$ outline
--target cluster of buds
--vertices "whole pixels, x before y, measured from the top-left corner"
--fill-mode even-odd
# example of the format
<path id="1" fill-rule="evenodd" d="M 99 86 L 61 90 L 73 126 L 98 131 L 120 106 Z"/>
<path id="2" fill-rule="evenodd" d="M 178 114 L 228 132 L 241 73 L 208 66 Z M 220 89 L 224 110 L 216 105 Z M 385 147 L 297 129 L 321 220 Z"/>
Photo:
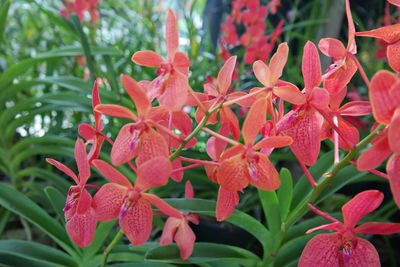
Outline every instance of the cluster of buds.
<path id="1" fill-rule="evenodd" d="M 304 89 L 300 90 L 296 85 L 280 79 L 289 55 L 289 46 L 285 43 L 280 44 L 268 64 L 260 59 L 253 63 L 253 73 L 262 86 L 245 91 L 236 92 L 231 89 L 232 79 L 236 64 L 236 57 L 230 56 L 212 81 L 205 83 L 202 93 L 189 87 L 189 70 L 191 63 L 186 54 L 179 50 L 177 18 L 170 9 L 167 15 L 165 32 L 167 52 L 166 59 L 153 51 L 139 51 L 133 54 L 132 61 L 138 65 L 157 68 L 156 77 L 151 81 L 138 81 L 126 75 L 121 75 L 121 83 L 134 105 L 135 111 L 120 105 L 101 103 L 96 82 L 93 89 L 92 100 L 95 125 L 83 124 L 79 126 L 79 133 L 86 143 L 77 138 L 75 154 L 79 175 L 75 175 L 68 167 L 52 159 L 47 159 L 50 163 L 74 179 L 77 185 L 71 186 L 64 211 L 67 223 L 67 231 L 73 241 L 83 248 L 93 240 L 97 221 L 119 220 L 119 226 L 132 244 L 139 245 L 147 241 L 151 233 L 153 215 L 168 216 L 160 242 L 163 246 L 175 240 L 180 249 L 182 259 L 187 259 L 191 255 L 196 238 L 188 223 L 199 223 L 197 214 L 189 214 L 175 208 L 147 190 L 166 185 L 170 178 L 177 183 L 182 182 L 184 171 L 192 168 L 203 167 L 208 178 L 219 186 L 216 209 L 216 219 L 221 222 L 229 217 L 239 202 L 239 194 L 249 186 L 268 191 L 276 190 L 280 185 L 279 175 L 269 158 L 274 149 L 288 146 L 297 158 L 312 187 L 318 186 L 306 167 L 315 165 L 319 154 L 321 142 L 327 138 L 333 139 L 335 150 L 335 162 L 339 162 L 339 149 L 350 150 L 359 142 L 359 133 L 351 117 L 367 115 L 371 112 L 371 105 L 365 101 L 353 101 L 340 106 L 347 93 L 347 85 L 358 69 L 369 87 L 373 114 L 377 122 L 387 126 L 370 149 L 365 152 L 358 162 L 358 168 L 370 170 L 383 161 L 390 153 L 394 152 L 388 164 L 388 170 L 393 192 L 398 202 L 399 183 L 398 178 L 399 162 L 400 88 L 397 74 L 381 71 L 375 75 L 370 85 L 355 55 L 357 51 L 355 36 L 371 36 L 383 39 L 389 44 L 387 50 L 390 66 L 398 73 L 400 69 L 399 57 L 400 31 L 397 25 L 361 33 L 355 33 L 349 1 L 345 0 L 349 32 L 347 48 L 338 40 L 330 38 L 322 39 L 319 44 L 320 51 L 333 59 L 333 64 L 322 74 L 317 46 L 309 41 L 304 48 L 301 68 L 304 79 Z M 317 228 L 334 230 L 340 233 L 313 240 L 306 248 L 300 261 L 301 266 L 308 266 L 331 251 L 335 251 L 351 262 L 359 250 L 357 246 L 371 246 L 362 240 L 354 237 L 354 233 L 378 233 L 372 224 L 352 230 L 360 219 L 380 205 L 382 194 L 374 190 L 357 196 L 343 208 L 345 220 L 343 224 L 310 206 L 313 210 L 334 222 L 327 226 Z M 209 135 L 205 147 L 210 160 L 201 160 L 184 156 L 185 151 L 196 145 L 196 135 L 202 131 Z M 103 133 L 102 115 L 127 119 L 131 121 L 122 126 L 114 141 Z M 99 187 L 87 184 L 91 167 L 96 168 L 109 182 Z M 126 163 L 136 175 L 135 184 L 114 167 Z M 99 158 L 101 149 L 106 141 L 111 145 L 111 164 Z M 235 110 L 237 106 L 244 107 L 248 110 L 241 128 Z M 186 198 L 192 198 L 194 194 L 191 184 L 186 183 Z M 399 230 L 398 225 L 383 229 L 380 233 L 393 233 Z M 187 106 L 196 109 L 194 119 L 185 111 Z M 322 239 L 325 245 L 318 248 L 321 253 L 313 253 Z M 98 191 L 92 197 L 87 188 L 92 188 Z M 156 207 L 160 212 L 153 212 L 152 206 Z M 241 20 L 246 21 L 246 16 L 241 16 Z M 371 262 L 380 262 L 375 257 Z M 358 208 L 368 206 L 365 211 Z M 345 241 L 337 243 L 339 237 Z M 249 19 L 257 17 L 249 14 Z M 375 205 L 363 205 L 368 202 Z M 290 105 L 290 110 L 284 110 Z"/>

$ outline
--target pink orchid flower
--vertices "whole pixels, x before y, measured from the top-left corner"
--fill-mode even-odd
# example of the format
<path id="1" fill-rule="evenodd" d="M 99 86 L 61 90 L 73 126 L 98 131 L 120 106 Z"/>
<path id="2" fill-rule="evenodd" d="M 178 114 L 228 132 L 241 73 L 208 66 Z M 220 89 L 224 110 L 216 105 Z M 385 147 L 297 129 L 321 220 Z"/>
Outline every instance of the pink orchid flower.
<path id="1" fill-rule="evenodd" d="M 191 63 L 186 54 L 178 50 L 179 48 L 179 41 L 177 19 L 173 11 L 169 10 L 167 14 L 165 32 L 167 48 L 168 59 L 166 60 L 156 53 L 152 51 L 137 51 L 132 57 L 132 61 L 138 65 L 158 68 L 158 77 L 152 81 L 150 90 L 148 93 L 152 101 L 155 97 L 159 99 L 160 105 L 172 111 L 176 111 L 181 110 L 182 106 L 186 103 L 188 92 L 190 89 L 188 82 L 188 70 L 191 64 Z"/>
<path id="2" fill-rule="evenodd" d="M 381 203 L 384 197 L 382 193 L 376 190 L 368 190 L 358 194 L 344 205 L 342 208 L 344 223 L 317 209 L 310 204 L 310 208 L 318 215 L 332 222 L 331 223 L 319 226 L 309 230 L 305 233 L 311 233 L 318 230 L 332 230 L 336 233 L 326 234 L 318 234 L 309 241 L 303 251 L 299 260 L 299 267 L 319 266 L 334 267 L 346 266 L 347 267 L 357 267 L 362 266 L 377 267 L 381 266 L 378 253 L 373 245 L 367 240 L 358 237 L 359 234 L 378 234 L 387 235 L 400 232 L 400 223 L 368 222 L 357 226 L 358 222 L 364 217 L 376 209 Z"/>
<path id="3" fill-rule="evenodd" d="M 130 119 L 135 123 L 128 123 L 122 127 L 113 145 L 111 152 L 111 160 L 114 165 L 119 165 L 127 162 L 136 157 L 137 166 L 154 157 L 161 156 L 167 157 L 169 153 L 167 144 L 163 136 L 151 127 L 152 119 L 155 109 L 152 109 L 150 101 L 143 88 L 132 78 L 122 74 L 121 81 L 125 90 L 130 97 L 134 104 L 138 113 L 138 116 L 127 108 L 119 105 L 107 104 L 100 104 L 95 107 L 95 111 L 106 115 Z"/>
<path id="4" fill-rule="evenodd" d="M 86 189 L 86 183 L 90 175 L 90 167 L 83 142 L 78 138 L 75 145 L 75 157 L 78 170 L 78 176 L 69 168 L 56 160 L 47 158 L 46 161 L 73 179 L 76 183 L 76 185 L 71 186 L 68 192 L 66 203 L 64 211 L 67 232 L 73 242 L 82 247 L 88 246 L 93 240 L 96 228 L 97 220 L 95 219 L 92 207 L 92 198 L 90 194 Z"/>
<path id="5" fill-rule="evenodd" d="M 88 159 L 90 163 L 92 159 L 97 159 L 100 153 L 102 145 L 104 141 L 105 137 L 102 131 L 104 127 L 101 118 L 101 114 L 95 110 L 97 105 L 101 104 L 99 95 L 98 84 L 96 80 L 92 90 L 92 108 L 95 121 L 95 125 L 94 129 L 90 124 L 80 124 L 78 130 L 80 136 L 86 140 L 86 144 L 91 144 L 91 148 L 88 154 Z"/>
<path id="6" fill-rule="evenodd" d="M 161 210 L 164 214 L 174 217 L 181 218 L 183 214 L 155 195 L 144 192 L 152 188 L 165 185 L 167 182 L 172 169 L 170 161 L 164 157 L 155 157 L 138 166 L 135 186 L 128 179 L 122 174 L 106 162 L 101 160 L 94 160 L 93 164 L 105 178 L 111 182 L 102 186 L 93 198 L 93 207 L 96 218 L 101 221 L 108 221 L 117 218 L 119 219 L 119 224 L 124 233 L 132 244 L 139 245 L 147 241 L 151 233 L 153 213 L 151 205 L 152 204 Z"/>
<path id="7" fill-rule="evenodd" d="M 196 237 L 189 225 L 189 221 L 193 223 L 198 224 L 199 222 L 197 214 L 184 214 L 180 217 L 169 217 L 166 222 L 160 239 L 160 243 L 162 246 L 170 244 L 175 241 L 180 251 L 180 255 L 183 260 L 185 260 L 189 258 L 193 251 L 195 241 Z M 191 184 L 188 180 L 185 185 L 185 199 L 192 199 L 194 196 L 194 191 Z"/>

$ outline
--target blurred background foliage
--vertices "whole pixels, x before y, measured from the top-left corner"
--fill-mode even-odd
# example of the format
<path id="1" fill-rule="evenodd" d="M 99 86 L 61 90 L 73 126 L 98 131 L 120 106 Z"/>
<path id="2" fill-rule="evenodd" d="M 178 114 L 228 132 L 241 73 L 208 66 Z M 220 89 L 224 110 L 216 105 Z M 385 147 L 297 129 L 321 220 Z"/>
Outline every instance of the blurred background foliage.
<path id="1" fill-rule="evenodd" d="M 95 24 L 86 20 L 81 23 L 74 15 L 65 20 L 59 13 L 63 1 L 43 0 L 0 0 L 0 196 L 0 239 L 32 240 L 48 245 L 44 248 L 37 244 L 36 248 L 45 258 L 50 247 L 63 247 L 64 242 L 73 247 L 65 236 L 63 217 L 60 213 L 67 190 L 72 182 L 53 170 L 44 161 L 45 156 L 55 158 L 74 168 L 73 149 L 79 123 L 93 122 L 90 95 L 95 77 L 101 79 L 101 98 L 104 103 L 120 103 L 132 107 L 119 82 L 119 75 L 125 73 L 139 80 L 151 80 L 155 75 L 155 70 L 134 65 L 130 59 L 134 52 L 140 50 L 154 50 L 165 55 L 164 36 L 164 21 L 167 8 L 171 8 L 178 12 L 181 49 L 187 52 L 192 62 L 190 81 L 193 90 L 200 91 L 207 75 L 215 76 L 223 61 L 220 56 L 215 37 L 221 35 L 219 25 L 231 10 L 231 1 L 209 0 L 180 1 L 176 0 L 139 0 L 135 1 L 119 0 L 99 1 L 100 21 Z M 346 24 L 343 1 L 329 0 L 284 0 L 277 13 L 269 19 L 267 31 L 271 31 L 280 19 L 284 21 L 283 32 L 278 43 L 286 41 L 290 44 L 290 55 L 282 78 L 302 87 L 301 64 L 302 48 L 308 39 L 317 43 L 321 37 L 330 37 L 347 40 Z M 385 6 L 384 1 L 364 1 L 351 1 L 356 28 L 360 31 L 380 25 Z M 359 57 L 364 64 L 369 77 L 385 66 L 384 61 L 377 61 L 374 56 L 377 46 L 373 39 L 358 39 Z M 185 173 L 195 185 L 197 198 L 216 199 L 216 186 L 208 181 L 202 169 L 193 169 Z M 256 190 L 250 189 L 243 195 L 239 209 L 249 213 L 260 221 L 264 221 Z M 280 166 L 288 167 L 296 179 L 301 175 L 296 164 L 292 164 L 294 157 L 283 148 L 273 154 L 272 159 Z M 153 190 L 162 197 L 181 197 L 183 190 L 182 185 L 172 183 L 168 186 Z M 241 73 L 239 90 L 245 90 L 257 85 L 252 73 L 248 71 Z M 106 133 L 114 138 L 124 121 L 106 117 Z M 200 136 L 195 150 L 187 151 L 185 155 L 198 158 L 205 158 L 205 136 Z M 0 241 L 0 264 L 11 264 L 7 260 L 8 250 L 20 244 Z M 326 210 L 334 210 L 348 198 L 342 194 L 337 194 L 335 198 L 330 199 Z M 351 84 L 364 97 L 368 94 L 357 73 Z M 382 216 L 392 216 L 396 209 L 390 201 Z M 387 264 L 397 264 L 388 246 L 387 246 Z M 60 233 L 53 233 L 45 227 L 46 223 L 53 225 Z M 322 145 L 326 152 L 333 147 L 329 140 Z M 105 145 L 102 157 L 107 159 L 110 147 Z M 48 266 L 27 256 L 35 266 Z M 122 257 L 126 252 L 123 248 L 111 258 Z M 215 240 L 202 240 L 199 234 L 198 241 L 221 242 L 222 238 Z M 38 219 L 31 214 L 36 211 L 43 216 Z M 24 253 L 34 248 L 24 243 L 19 247 L 27 245 Z M 100 225 L 105 229 L 113 227 L 110 223 Z M 57 264 L 70 266 L 67 259 Z M 375 181 L 376 177 L 370 175 L 364 179 Z M 326 67 L 331 63 L 325 58 L 322 63 Z M 101 184 L 103 180 L 95 177 L 94 183 Z M 390 244 L 390 240 L 382 239 L 381 244 Z M 157 237 L 160 233 L 158 227 L 152 237 Z M 257 246 L 248 241 L 257 254 Z M 129 175 L 129 171 L 121 167 L 121 171 Z M 320 221 L 313 220 L 313 225 L 317 225 Z M 226 241 L 234 246 L 236 241 Z M 150 242 L 148 248 L 155 245 Z M 264 4 L 270 1 L 260 1 Z"/>

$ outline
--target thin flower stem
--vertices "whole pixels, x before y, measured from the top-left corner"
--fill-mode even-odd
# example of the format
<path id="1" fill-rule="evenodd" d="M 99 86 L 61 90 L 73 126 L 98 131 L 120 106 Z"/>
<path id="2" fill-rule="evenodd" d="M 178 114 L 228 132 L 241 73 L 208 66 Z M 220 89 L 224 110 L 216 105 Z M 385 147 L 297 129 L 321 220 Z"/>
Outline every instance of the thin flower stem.
<path id="1" fill-rule="evenodd" d="M 255 91 L 251 93 L 247 94 L 237 98 L 232 99 L 232 100 L 227 101 L 222 105 L 225 106 L 229 106 L 238 102 L 239 101 L 244 100 L 248 98 L 258 94 L 265 91 L 268 88 L 260 88 L 260 90 Z"/>
<path id="2" fill-rule="evenodd" d="M 372 170 L 366 170 L 369 172 L 373 174 L 386 180 L 388 180 L 389 179 L 386 173 L 384 173 L 375 169 L 370 169 Z M 354 160 L 350 161 L 351 164 L 355 166 L 357 166 L 357 165 L 356 161 L 352 161 Z"/>
<path id="3" fill-rule="evenodd" d="M 240 143 L 236 141 L 222 135 L 218 133 L 213 131 L 210 129 L 206 127 L 203 127 L 203 131 L 208 133 L 213 136 L 221 140 L 225 141 L 230 144 L 235 145 L 240 145 Z"/>
<path id="4" fill-rule="evenodd" d="M 334 149 L 334 164 L 336 164 L 340 161 L 339 152 L 339 137 L 338 133 L 334 130 L 333 129 L 333 133 Z M 338 120 L 337 115 L 334 115 L 333 118 L 333 122 L 337 127 L 338 125 Z"/>
<path id="5" fill-rule="evenodd" d="M 219 163 L 211 161 L 195 159 L 185 157 L 181 156 L 180 155 L 179 159 L 186 162 L 194 163 L 198 163 L 204 165 L 217 165 L 218 167 Z"/>
<path id="6" fill-rule="evenodd" d="M 206 112 L 204 117 L 203 118 L 193 131 L 184 139 L 176 150 L 170 155 L 170 159 L 171 161 L 177 158 L 188 142 L 198 134 L 206 124 L 211 115 L 220 108 L 222 107 L 223 102 L 220 102 L 219 104 L 214 107 L 213 107 L 207 112 Z"/>
<path id="7" fill-rule="evenodd" d="M 308 206 L 312 212 L 313 211 L 316 215 L 318 215 L 332 222 L 340 222 L 337 219 L 322 211 L 316 208 L 316 207 L 309 203 Z"/>
<path id="8" fill-rule="evenodd" d="M 368 88 L 370 88 L 370 82 L 362 66 L 356 56 L 351 53 L 348 53 L 348 56 L 353 60 L 357 67 L 363 80 L 367 87 Z"/>
<path id="9" fill-rule="evenodd" d="M 137 169 L 133 164 L 131 161 L 128 161 L 127 163 L 132 170 L 133 171 L 136 173 L 137 173 Z"/>
<path id="10" fill-rule="evenodd" d="M 177 173 L 176 172 L 188 170 L 194 168 L 201 166 L 203 166 L 203 164 L 199 163 L 195 163 L 190 165 L 189 165 L 175 169 L 171 172 L 173 173 Z"/>
<path id="11" fill-rule="evenodd" d="M 312 175 L 309 171 L 308 169 L 302 161 L 296 156 L 297 159 L 303 171 L 313 188 L 314 188 L 317 186 L 317 182 L 316 184 L 315 180 Z"/>
<path id="12" fill-rule="evenodd" d="M 179 141 L 182 141 L 183 139 L 182 137 L 176 134 L 170 129 L 169 129 L 166 127 L 156 122 L 152 122 L 154 121 L 150 122 L 159 130 L 167 134 L 175 139 Z"/>
<path id="13" fill-rule="evenodd" d="M 108 257 L 112 250 L 115 246 L 121 239 L 123 237 L 123 233 L 122 230 L 119 230 L 119 231 L 112 241 L 111 242 L 106 248 L 103 255 L 101 262 L 101 267 L 106 267 L 107 265 L 107 261 Z"/>
<path id="14" fill-rule="evenodd" d="M 197 103 L 200 109 L 205 113 L 207 112 L 207 110 L 203 104 L 197 96 L 195 92 L 194 92 L 192 88 L 191 89 L 190 87 L 189 92 L 195 100 Z"/>
<path id="15" fill-rule="evenodd" d="M 322 180 L 294 210 L 290 215 L 284 224 L 282 228 L 285 231 L 292 225 L 302 216 L 307 212 L 308 203 L 314 202 L 323 191 L 330 185 L 333 178 L 341 169 L 350 164 L 351 160 L 355 158 L 360 150 L 369 144 L 372 139 L 379 134 L 382 129 L 384 129 L 385 125 L 379 125 L 378 127 L 356 145 L 339 163 L 335 164 L 331 171 L 323 175 Z"/>

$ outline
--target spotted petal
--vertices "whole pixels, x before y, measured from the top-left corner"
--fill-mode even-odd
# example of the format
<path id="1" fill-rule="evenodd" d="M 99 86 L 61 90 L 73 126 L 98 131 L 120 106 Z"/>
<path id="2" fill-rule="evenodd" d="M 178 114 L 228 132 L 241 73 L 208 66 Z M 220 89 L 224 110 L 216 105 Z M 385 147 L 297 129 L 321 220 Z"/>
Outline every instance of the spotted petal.
<path id="1" fill-rule="evenodd" d="M 239 203 L 239 197 L 237 192 L 231 192 L 226 190 L 222 187 L 220 186 L 219 188 L 217 201 L 216 212 L 216 217 L 217 221 L 223 221 L 229 217 Z"/>
<path id="2" fill-rule="evenodd" d="M 72 217 L 66 224 L 66 229 L 69 236 L 73 242 L 82 248 L 88 246 L 93 240 L 96 229 L 96 225 L 97 221 L 89 211 L 83 214 L 77 214 Z"/>
<path id="3" fill-rule="evenodd" d="M 111 220 L 118 217 L 120 210 L 127 192 L 128 188 L 115 183 L 107 183 L 101 187 L 99 191 L 94 195 L 92 205 L 96 218 L 101 221 L 106 221 Z"/>

